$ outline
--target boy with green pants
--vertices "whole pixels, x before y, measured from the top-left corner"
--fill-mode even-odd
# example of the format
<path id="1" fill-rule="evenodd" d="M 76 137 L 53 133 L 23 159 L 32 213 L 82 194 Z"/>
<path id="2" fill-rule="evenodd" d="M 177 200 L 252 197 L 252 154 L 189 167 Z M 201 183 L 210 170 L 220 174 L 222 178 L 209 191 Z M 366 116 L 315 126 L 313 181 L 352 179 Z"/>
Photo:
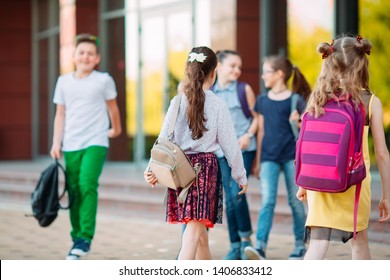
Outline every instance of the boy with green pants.
<path id="1" fill-rule="evenodd" d="M 73 58 L 76 70 L 74 72 L 62 75 L 58 78 L 53 100 L 56 105 L 56 112 L 54 123 L 53 143 L 50 154 L 54 158 L 60 158 L 63 152 L 67 175 L 70 185 L 70 194 L 74 200 L 69 212 L 72 229 L 70 234 L 73 241 L 73 245 L 65 259 L 79 259 L 90 251 L 91 242 L 95 232 L 98 201 L 98 183 L 103 167 L 109 145 L 109 138 L 117 137 L 121 132 L 120 116 L 116 99 L 117 93 L 114 81 L 110 75 L 94 70 L 100 59 L 98 52 L 98 37 L 88 34 L 81 34 L 76 37 L 76 44 Z"/>

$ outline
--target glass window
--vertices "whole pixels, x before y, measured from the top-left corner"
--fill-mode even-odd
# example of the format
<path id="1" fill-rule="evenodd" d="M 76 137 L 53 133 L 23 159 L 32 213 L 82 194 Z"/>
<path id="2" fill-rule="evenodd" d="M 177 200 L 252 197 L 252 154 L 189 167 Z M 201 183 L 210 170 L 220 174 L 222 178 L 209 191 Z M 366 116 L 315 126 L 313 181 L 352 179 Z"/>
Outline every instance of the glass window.
<path id="1" fill-rule="evenodd" d="M 127 129 L 130 139 L 136 138 L 140 142 L 142 137 L 145 141 L 145 154 L 148 158 L 150 149 L 161 128 L 164 116 L 172 97 L 177 94 L 177 84 L 183 79 L 186 60 L 188 52 L 192 46 L 193 35 L 192 14 L 192 6 L 191 1 L 176 1 L 174 5 L 168 5 L 170 1 L 140 1 L 141 12 L 139 16 L 135 7 L 130 8 L 126 17 L 126 53 L 127 105 Z M 146 10 L 145 6 L 154 8 Z M 142 144 L 135 149 L 143 148 Z M 138 15 L 140 19 L 138 24 Z"/>
<path id="2" fill-rule="evenodd" d="M 162 6 L 166 4 L 169 4 L 175 2 L 181 2 L 177 0 L 143 0 L 141 1 L 140 2 L 140 6 L 142 9 L 147 8 L 149 8 L 157 6 Z M 187 0 L 183 0 L 181 1 L 185 1 Z M 188 0 L 186 1 L 189 2 Z"/>
<path id="3" fill-rule="evenodd" d="M 38 15 L 39 13 L 38 20 L 38 27 L 39 31 L 41 31 L 47 29 L 48 25 L 48 5 L 47 1 L 38 1 Z"/>
<path id="4" fill-rule="evenodd" d="M 125 0 L 106 0 L 104 1 L 100 1 L 101 5 L 101 8 L 103 12 L 108 12 L 112 11 L 119 10 L 123 9 L 125 4 Z"/>
<path id="5" fill-rule="evenodd" d="M 44 31 L 51 28 L 56 27 L 58 26 L 59 20 L 59 1 L 41 0 L 39 1 L 38 2 L 38 30 L 40 31 Z"/>
<path id="6" fill-rule="evenodd" d="M 55 107 L 52 101 L 55 84 L 59 74 L 59 16 L 60 12 L 59 7 L 59 1 L 43 0 L 34 0 L 32 3 L 32 16 L 34 23 L 32 29 L 34 41 L 33 42 L 34 46 L 32 55 L 33 77 L 34 81 L 32 87 L 32 118 L 33 128 L 32 141 L 33 145 L 32 149 L 33 156 L 47 155 L 51 146 L 54 114 L 55 112 Z"/>

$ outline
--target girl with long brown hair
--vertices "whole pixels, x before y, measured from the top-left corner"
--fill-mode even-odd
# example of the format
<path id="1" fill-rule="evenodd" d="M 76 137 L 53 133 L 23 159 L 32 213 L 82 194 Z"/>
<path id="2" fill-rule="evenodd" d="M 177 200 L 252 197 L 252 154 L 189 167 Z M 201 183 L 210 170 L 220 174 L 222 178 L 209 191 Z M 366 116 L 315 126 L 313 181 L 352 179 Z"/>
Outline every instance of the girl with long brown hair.
<path id="1" fill-rule="evenodd" d="M 175 126 L 173 139 L 183 150 L 187 154 L 193 165 L 201 163 L 201 170 L 197 179 L 190 188 L 184 203 L 178 203 L 177 198 L 182 190 L 168 189 L 166 209 L 166 219 L 168 223 L 177 223 L 186 224 L 182 239 L 182 244 L 178 259 L 212 259 L 208 241 L 208 228 L 212 228 L 217 223 L 222 223 L 223 204 L 222 187 L 217 158 L 214 153 L 221 148 L 225 155 L 232 169 L 232 176 L 242 188 L 239 194 L 246 193 L 248 184 L 241 151 L 237 141 L 232 119 L 226 104 L 209 89 L 215 82 L 217 62 L 217 58 L 214 52 L 208 47 L 195 47 L 190 51 L 186 67 L 186 78 L 183 84 L 183 89 L 180 107 Z M 159 137 L 167 137 L 168 129 L 173 107 L 178 98 L 174 97 L 165 117 Z M 154 174 L 148 170 L 144 172 L 145 181 L 153 186 L 158 183 Z"/>

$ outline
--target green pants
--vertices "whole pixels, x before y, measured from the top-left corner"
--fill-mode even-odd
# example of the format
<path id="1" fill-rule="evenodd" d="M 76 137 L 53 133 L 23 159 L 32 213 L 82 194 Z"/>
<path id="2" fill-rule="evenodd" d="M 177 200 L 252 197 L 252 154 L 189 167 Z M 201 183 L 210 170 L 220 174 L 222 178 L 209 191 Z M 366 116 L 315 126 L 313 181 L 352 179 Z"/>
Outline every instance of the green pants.
<path id="1" fill-rule="evenodd" d="M 106 157 L 107 151 L 107 147 L 97 146 L 92 146 L 79 151 L 63 152 L 67 176 L 70 188 L 70 193 L 73 197 L 73 203 L 69 212 L 72 229 L 70 234 L 73 240 L 81 238 L 91 241 L 93 238 L 95 232 L 98 201 L 98 183 Z"/>

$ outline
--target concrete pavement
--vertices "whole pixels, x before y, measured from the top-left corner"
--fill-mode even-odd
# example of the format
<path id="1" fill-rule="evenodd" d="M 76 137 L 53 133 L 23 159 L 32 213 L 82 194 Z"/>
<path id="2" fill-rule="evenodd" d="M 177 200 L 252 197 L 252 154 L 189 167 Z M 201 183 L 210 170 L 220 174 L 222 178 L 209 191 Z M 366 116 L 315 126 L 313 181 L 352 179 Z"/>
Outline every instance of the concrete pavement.
<path id="1" fill-rule="evenodd" d="M 130 218 L 126 216 L 98 213 L 97 228 L 90 254 L 84 259 L 97 260 L 170 260 L 175 259 L 179 249 L 181 230 L 181 225 L 168 225 L 162 220 L 157 220 Z M 41 228 L 33 217 L 25 217 L 25 213 L 30 213 L 28 208 L 13 204 L 1 203 L 0 214 L 0 259 L 5 260 L 63 260 L 71 246 L 69 235 L 70 226 L 67 214 L 64 210 L 50 227 Z M 268 259 L 277 260 L 283 260 L 287 258 L 293 248 L 293 236 L 272 232 L 270 236 L 269 245 L 267 252 Z M 214 259 L 222 259 L 229 247 L 226 225 L 217 225 L 209 232 L 211 251 Z M 350 250 L 348 244 L 336 243 L 331 243 L 327 258 L 337 260 L 350 259 Z M 372 259 L 383 260 L 390 260 L 390 244 L 370 243 Z"/>
<path id="2" fill-rule="evenodd" d="M 84 259 L 97 260 L 171 260 L 176 258 L 179 248 L 181 232 L 181 225 L 169 225 L 164 222 L 165 214 L 163 210 L 156 215 L 144 215 L 145 210 L 140 210 L 139 215 L 127 215 L 123 209 L 114 209 L 106 207 L 101 207 L 98 214 L 96 234 L 92 244 L 91 253 Z M 59 216 L 53 224 L 46 228 L 41 228 L 33 217 L 24 217 L 31 212 L 29 202 L 25 200 L 0 197 L 0 260 L 63 260 L 71 247 L 71 241 L 69 235 L 70 227 L 67 211 L 60 211 Z M 293 248 L 293 236 L 286 227 L 291 230 L 291 224 L 285 224 L 282 231 L 280 225 L 275 225 L 271 232 L 267 254 L 268 259 L 275 260 L 282 260 L 287 259 Z M 106 184 L 123 184 L 123 181 L 142 181 L 142 173 L 140 168 L 130 167 L 125 164 L 106 164 L 101 180 Z M 211 252 L 214 259 L 222 259 L 229 247 L 226 224 L 218 225 L 209 232 Z M 15 172 L 22 176 L 23 172 L 40 173 L 47 164 L 47 159 L 28 166 L 23 168 L 20 163 L 0 162 L 0 170 L 3 174 Z M 350 259 L 350 250 L 348 244 L 336 243 L 332 242 L 326 258 L 335 260 Z M 371 242 L 370 246 L 373 259 L 382 260 L 390 260 L 390 244 Z M 253 224 L 254 230 L 257 224 Z"/>

